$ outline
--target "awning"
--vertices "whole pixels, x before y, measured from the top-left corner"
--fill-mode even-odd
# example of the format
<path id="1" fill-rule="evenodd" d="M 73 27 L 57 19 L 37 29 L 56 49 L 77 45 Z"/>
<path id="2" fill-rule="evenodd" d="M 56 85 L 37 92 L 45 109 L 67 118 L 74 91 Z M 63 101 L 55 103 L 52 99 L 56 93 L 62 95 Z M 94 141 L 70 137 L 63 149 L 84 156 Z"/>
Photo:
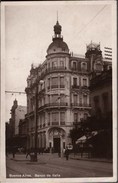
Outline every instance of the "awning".
<path id="1" fill-rule="evenodd" d="M 77 138 L 76 144 L 83 143 L 84 143 L 89 139 L 93 137 L 98 134 L 98 131 L 92 131 L 88 137 L 86 136 L 85 135 L 78 139 Z"/>

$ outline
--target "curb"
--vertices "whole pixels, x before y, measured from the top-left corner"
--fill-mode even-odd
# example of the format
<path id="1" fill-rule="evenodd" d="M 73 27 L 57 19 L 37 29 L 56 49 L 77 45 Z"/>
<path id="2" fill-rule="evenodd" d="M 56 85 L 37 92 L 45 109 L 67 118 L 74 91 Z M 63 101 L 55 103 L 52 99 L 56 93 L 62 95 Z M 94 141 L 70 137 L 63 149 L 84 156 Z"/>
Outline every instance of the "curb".
<path id="1" fill-rule="evenodd" d="M 114 163 L 111 161 L 99 160 L 89 159 L 77 158 L 70 157 L 70 159 L 79 160 L 88 161 L 99 162 L 110 163 Z"/>

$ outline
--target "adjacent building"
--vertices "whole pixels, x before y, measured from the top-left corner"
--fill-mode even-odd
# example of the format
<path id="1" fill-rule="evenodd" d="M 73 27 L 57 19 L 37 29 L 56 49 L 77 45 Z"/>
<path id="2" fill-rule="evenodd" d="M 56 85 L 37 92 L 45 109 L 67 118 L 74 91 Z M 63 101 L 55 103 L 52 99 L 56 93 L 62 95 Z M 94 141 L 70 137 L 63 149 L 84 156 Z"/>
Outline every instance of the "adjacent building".
<path id="1" fill-rule="evenodd" d="M 112 111 L 112 70 L 111 68 L 107 70 L 106 70 L 103 72 L 98 76 L 92 78 L 90 83 L 91 97 L 91 101 L 92 111 L 93 109 L 95 114 L 99 111 L 103 116 L 107 116 L 110 112 L 111 115 Z"/>
<path id="2" fill-rule="evenodd" d="M 15 99 L 13 103 L 13 105 L 11 109 L 11 116 L 10 120 L 9 124 L 10 122 L 10 127 L 12 131 L 11 134 L 12 132 L 12 137 L 13 137 L 19 134 L 19 122 L 21 119 L 25 119 L 25 115 L 27 111 L 27 107 L 25 106 L 18 105 L 18 103 L 16 99 Z"/>
<path id="3" fill-rule="evenodd" d="M 112 158 L 112 149 L 113 151 L 112 142 L 112 138 L 113 130 L 112 125 L 113 127 L 112 120 L 112 70 L 110 67 L 108 70 L 104 70 L 101 74 L 92 78 L 90 82 L 91 100 L 91 104 L 92 110 L 91 115 L 91 120 L 94 119 L 93 124 L 95 124 L 94 127 L 98 131 L 98 135 L 95 136 L 92 142 L 93 143 L 94 151 L 94 155 L 98 157 Z"/>
<path id="4" fill-rule="evenodd" d="M 28 122 L 28 137 L 27 148 L 35 147 L 35 132 L 36 120 L 37 122 L 37 148 L 53 148 L 56 153 L 66 147 L 71 141 L 69 135 L 70 131 L 73 127 L 73 125 L 79 123 L 83 118 L 86 119 L 90 114 L 91 107 L 90 100 L 90 91 L 89 86 L 91 77 L 95 75 L 99 75 L 104 69 L 104 65 L 111 65 L 111 63 L 105 63 L 102 57 L 102 52 L 100 49 L 100 44 L 91 43 L 87 46 L 85 56 L 78 56 L 70 53 L 68 45 L 64 42 L 63 37 L 61 33 L 62 28 L 58 21 L 54 27 L 54 35 L 52 39 L 52 43 L 48 46 L 46 58 L 44 62 L 37 67 L 31 66 L 30 74 L 27 79 L 27 85 L 26 89 L 27 99 L 27 110 L 26 119 Z"/>

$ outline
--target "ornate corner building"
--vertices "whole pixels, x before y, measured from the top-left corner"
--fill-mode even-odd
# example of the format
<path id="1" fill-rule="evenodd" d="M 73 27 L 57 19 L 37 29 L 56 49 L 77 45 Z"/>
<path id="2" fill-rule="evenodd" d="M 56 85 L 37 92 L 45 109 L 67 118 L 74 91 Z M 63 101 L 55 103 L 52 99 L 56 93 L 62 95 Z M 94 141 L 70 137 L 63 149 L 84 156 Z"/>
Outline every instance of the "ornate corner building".
<path id="1" fill-rule="evenodd" d="M 56 153 L 61 149 L 65 148 L 67 144 L 71 143 L 71 140 L 69 136 L 70 129 L 72 129 L 74 125 L 79 123 L 83 118 L 87 118 L 90 114 L 91 107 L 90 102 L 90 93 L 89 86 L 90 80 L 93 75 L 99 75 L 103 70 L 105 65 L 111 66 L 111 63 L 104 63 L 102 56 L 102 52 L 100 49 L 100 44 L 95 44 L 91 42 L 87 47 L 86 53 L 84 57 L 75 55 L 69 52 L 68 46 L 63 40 L 61 33 L 61 27 L 58 21 L 54 27 L 54 35 L 52 41 L 47 50 L 46 60 L 41 64 L 37 67 L 31 66 L 30 74 L 27 79 L 27 85 L 26 89 L 27 99 L 27 111 L 26 118 L 28 122 L 28 148 L 35 147 L 36 120 L 37 120 L 37 148 L 53 148 Z"/>

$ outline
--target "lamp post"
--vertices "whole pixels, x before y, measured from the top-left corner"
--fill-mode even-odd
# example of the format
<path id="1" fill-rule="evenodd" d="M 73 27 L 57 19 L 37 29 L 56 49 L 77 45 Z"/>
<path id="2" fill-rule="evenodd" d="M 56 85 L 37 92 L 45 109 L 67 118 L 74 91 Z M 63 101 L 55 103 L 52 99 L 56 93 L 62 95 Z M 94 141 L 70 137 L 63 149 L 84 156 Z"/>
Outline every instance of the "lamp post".
<path id="1" fill-rule="evenodd" d="M 38 138 L 37 134 L 38 135 L 37 131 L 38 127 L 38 83 L 42 84 L 40 85 L 43 86 L 41 85 L 45 82 L 42 80 L 41 79 L 39 83 L 37 80 L 36 84 L 36 88 L 35 99 L 35 152 L 33 161 L 36 161 L 37 163 L 37 136 Z M 43 87 L 41 87 L 41 88 L 42 88 Z"/>
<path id="2" fill-rule="evenodd" d="M 87 147 L 88 157 L 89 159 L 89 148 L 88 139 L 90 135 L 90 131 L 89 128 L 86 128 L 85 134 L 87 143 Z"/>

